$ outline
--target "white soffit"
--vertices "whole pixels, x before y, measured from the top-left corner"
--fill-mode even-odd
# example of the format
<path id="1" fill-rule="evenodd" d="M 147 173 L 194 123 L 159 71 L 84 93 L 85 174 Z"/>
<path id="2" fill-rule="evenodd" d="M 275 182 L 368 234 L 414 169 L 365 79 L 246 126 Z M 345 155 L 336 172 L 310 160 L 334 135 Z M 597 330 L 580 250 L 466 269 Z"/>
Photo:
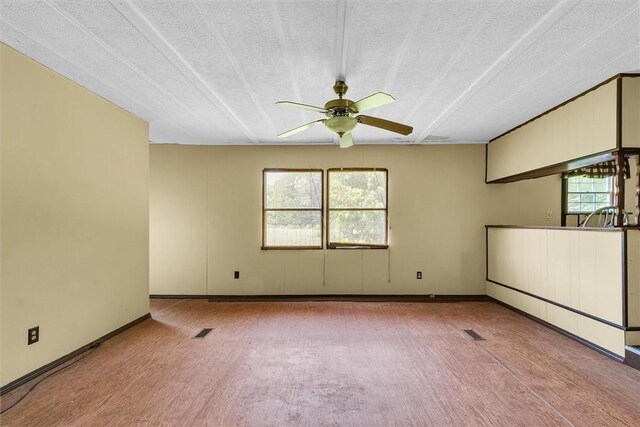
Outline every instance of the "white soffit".
<path id="1" fill-rule="evenodd" d="M 0 11 L 1 41 L 149 122 L 152 143 L 205 144 L 335 144 L 332 134 L 320 126 L 286 139 L 275 138 L 278 133 L 323 117 L 318 113 L 275 105 L 281 99 L 321 106 L 334 97 L 332 86 L 337 77 L 345 77 L 350 88 L 347 97 L 356 100 L 380 90 L 393 94 L 397 102 L 366 113 L 414 126 L 414 133 L 405 137 L 360 124 L 353 132 L 355 143 L 387 144 L 484 142 L 618 73 L 640 71 L 640 0 L 496 0 L 384 1 L 348 0 L 270 1 L 16 0 L 2 0 Z"/>

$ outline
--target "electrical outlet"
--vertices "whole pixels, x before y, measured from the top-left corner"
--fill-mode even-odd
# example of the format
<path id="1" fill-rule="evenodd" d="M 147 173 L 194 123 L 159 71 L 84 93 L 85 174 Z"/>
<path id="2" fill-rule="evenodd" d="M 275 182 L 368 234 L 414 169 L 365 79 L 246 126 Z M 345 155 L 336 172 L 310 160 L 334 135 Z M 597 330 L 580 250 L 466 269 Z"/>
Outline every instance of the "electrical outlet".
<path id="1" fill-rule="evenodd" d="M 546 218 L 548 219 L 552 219 L 553 217 L 553 212 L 550 210 L 549 209 L 546 213 Z"/>
<path id="2" fill-rule="evenodd" d="M 422 273 L 421 271 L 417 271 L 417 273 L 416 278 L 418 279 L 422 279 Z"/>
<path id="3" fill-rule="evenodd" d="M 35 327 L 28 329 L 28 345 L 34 344 L 35 343 L 39 341 L 39 326 L 35 326 Z"/>
<path id="4" fill-rule="evenodd" d="M 240 272 L 238 271 L 234 271 L 234 279 L 239 279 L 240 277 Z"/>

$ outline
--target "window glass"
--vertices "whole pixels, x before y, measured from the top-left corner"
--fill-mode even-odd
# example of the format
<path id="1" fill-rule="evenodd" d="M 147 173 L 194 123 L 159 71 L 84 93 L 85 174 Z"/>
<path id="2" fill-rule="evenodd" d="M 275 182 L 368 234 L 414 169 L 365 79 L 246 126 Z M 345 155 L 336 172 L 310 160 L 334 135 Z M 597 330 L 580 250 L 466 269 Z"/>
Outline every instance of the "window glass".
<path id="1" fill-rule="evenodd" d="M 387 170 L 361 169 L 353 170 L 331 169 L 328 172 L 328 244 L 329 248 L 346 247 L 387 247 Z"/>
<path id="2" fill-rule="evenodd" d="M 263 173 L 263 248 L 322 248 L 323 174 L 322 170 L 272 170 L 266 169 Z"/>
<path id="3" fill-rule="evenodd" d="M 576 176 L 567 178 L 567 213 L 590 213 L 600 208 L 609 206 L 611 205 L 612 177 L 604 178 L 588 178 L 581 176 Z"/>

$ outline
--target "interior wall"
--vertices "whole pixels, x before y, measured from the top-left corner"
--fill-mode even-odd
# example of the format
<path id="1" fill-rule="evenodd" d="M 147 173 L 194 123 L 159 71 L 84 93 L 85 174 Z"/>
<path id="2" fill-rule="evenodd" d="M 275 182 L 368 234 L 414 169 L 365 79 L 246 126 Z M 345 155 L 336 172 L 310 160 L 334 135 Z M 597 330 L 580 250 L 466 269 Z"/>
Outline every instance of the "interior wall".
<path id="1" fill-rule="evenodd" d="M 8 47 L 0 44 L 1 74 L 1 230 L 1 359 L 0 383 L 4 385 L 95 340 L 148 313 L 148 127 L 145 122 Z M 40 342 L 27 346 L 27 329 L 40 326 Z"/>
<path id="2" fill-rule="evenodd" d="M 212 295 L 257 294 L 485 294 L 485 224 L 560 225 L 560 178 L 556 176 L 508 184 L 484 184 L 484 145 L 396 146 L 359 145 L 345 150 L 335 146 L 206 146 L 150 145 L 150 294 Z M 389 250 L 261 250 L 262 169 L 267 168 L 329 168 L 333 167 L 383 167 L 389 169 Z M 423 280 L 416 279 L 416 271 L 423 271 Z M 235 270 L 240 271 L 240 280 L 232 278 Z M 550 209 L 553 218 L 546 218 Z"/>

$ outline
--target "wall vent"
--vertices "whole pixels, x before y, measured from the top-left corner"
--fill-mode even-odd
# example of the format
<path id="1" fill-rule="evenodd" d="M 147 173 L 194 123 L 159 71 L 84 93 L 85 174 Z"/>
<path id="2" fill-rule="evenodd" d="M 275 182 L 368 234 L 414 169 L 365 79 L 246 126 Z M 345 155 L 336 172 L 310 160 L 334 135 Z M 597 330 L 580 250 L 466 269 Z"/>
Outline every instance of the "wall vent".
<path id="1" fill-rule="evenodd" d="M 207 336 L 212 330 L 212 328 L 207 328 L 203 329 L 195 336 L 192 338 L 203 338 Z"/>

